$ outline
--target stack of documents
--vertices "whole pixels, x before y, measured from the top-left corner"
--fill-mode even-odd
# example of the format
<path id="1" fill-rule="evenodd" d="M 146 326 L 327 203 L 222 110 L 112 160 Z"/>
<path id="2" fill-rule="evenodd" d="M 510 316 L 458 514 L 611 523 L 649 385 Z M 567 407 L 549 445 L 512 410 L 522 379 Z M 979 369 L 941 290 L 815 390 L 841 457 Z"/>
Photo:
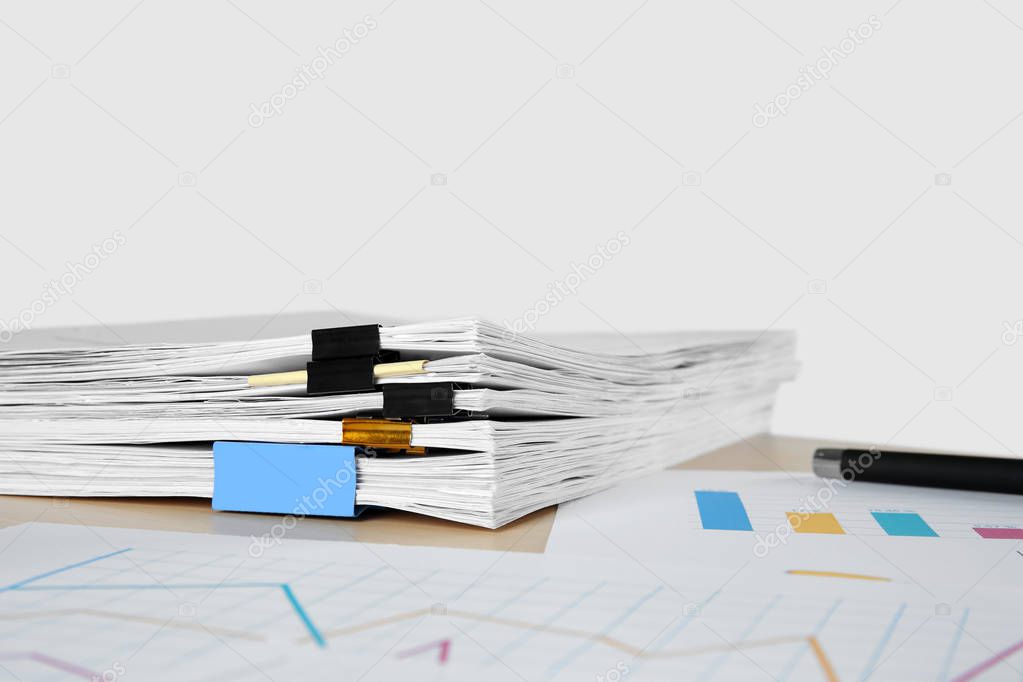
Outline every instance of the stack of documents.
<path id="1" fill-rule="evenodd" d="M 781 332 L 702 332 L 619 337 L 581 336 L 552 342 L 515 334 L 498 325 L 470 319 L 402 325 L 366 325 L 317 330 L 298 336 L 247 341 L 24 349 L 0 352 L 0 493 L 69 496 L 201 496 L 217 498 L 228 469 L 218 467 L 214 442 L 297 444 L 289 449 L 251 449 L 254 466 L 268 462 L 286 482 L 301 484 L 291 465 L 325 451 L 303 449 L 299 444 L 335 445 L 339 463 L 350 453 L 354 470 L 354 504 L 396 508 L 488 527 L 500 526 L 541 507 L 576 498 L 767 429 L 776 388 L 795 374 L 794 336 Z M 265 511 L 257 501 L 239 510 Z"/>

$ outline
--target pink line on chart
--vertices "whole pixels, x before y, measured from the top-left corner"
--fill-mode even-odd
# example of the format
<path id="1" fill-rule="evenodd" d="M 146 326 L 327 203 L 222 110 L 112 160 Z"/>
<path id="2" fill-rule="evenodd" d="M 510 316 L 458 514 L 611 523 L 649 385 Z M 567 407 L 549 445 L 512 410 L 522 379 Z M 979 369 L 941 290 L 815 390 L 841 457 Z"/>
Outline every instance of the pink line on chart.
<path id="1" fill-rule="evenodd" d="M 951 682 L 967 682 L 973 679 L 982 673 L 992 668 L 1023 648 L 1023 640 L 1020 641 L 954 678 Z"/>
<path id="2" fill-rule="evenodd" d="M 55 658 L 43 653 L 32 651 L 19 651 L 8 652 L 0 651 L 0 659 L 28 659 L 47 666 L 88 680 L 92 680 L 98 677 L 95 673 L 82 667 L 70 662 Z"/>
<path id="3" fill-rule="evenodd" d="M 439 649 L 438 662 L 445 665 L 448 661 L 451 644 L 451 639 L 444 639 L 427 643 L 398 653 L 396 657 L 405 658 L 416 655 L 435 648 Z"/>

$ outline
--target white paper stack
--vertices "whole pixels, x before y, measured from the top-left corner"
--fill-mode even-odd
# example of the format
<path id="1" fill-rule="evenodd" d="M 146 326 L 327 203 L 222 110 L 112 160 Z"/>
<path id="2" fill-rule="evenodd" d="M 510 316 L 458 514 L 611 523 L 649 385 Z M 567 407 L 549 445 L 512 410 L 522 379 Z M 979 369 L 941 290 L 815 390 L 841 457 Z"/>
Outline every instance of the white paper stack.
<path id="1" fill-rule="evenodd" d="M 356 503 L 402 509 L 493 528 L 539 508 L 584 495 L 768 429 L 775 391 L 796 373 L 793 335 L 779 332 L 704 332 L 621 337 L 589 336 L 546 341 L 514 334 L 491 322 L 460 320 L 379 327 L 379 349 L 424 361 L 416 374 L 380 377 L 376 389 L 332 395 L 307 395 L 304 385 L 253 386 L 252 375 L 297 371 L 316 354 L 308 334 L 250 341 L 31 348 L 0 352 L 0 493 L 70 496 L 213 496 L 213 440 L 291 443 L 342 443 L 345 417 L 378 417 L 385 408 L 381 385 L 451 383 L 453 416 L 442 419 L 413 419 L 408 446 L 426 448 L 425 455 L 368 451 L 357 458 Z"/>

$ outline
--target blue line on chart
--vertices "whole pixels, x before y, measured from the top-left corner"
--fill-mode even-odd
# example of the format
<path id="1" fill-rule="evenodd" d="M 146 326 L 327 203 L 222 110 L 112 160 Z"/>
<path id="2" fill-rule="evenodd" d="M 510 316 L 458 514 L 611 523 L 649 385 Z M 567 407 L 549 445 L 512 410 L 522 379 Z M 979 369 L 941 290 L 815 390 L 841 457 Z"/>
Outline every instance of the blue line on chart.
<path id="1" fill-rule="evenodd" d="M 389 593 L 385 593 L 377 599 L 348 611 L 342 618 L 334 620 L 332 625 L 328 625 L 328 629 L 335 627 L 337 623 L 345 624 L 351 622 L 352 618 L 360 614 L 365 613 L 385 602 L 399 596 L 410 589 L 414 586 L 418 587 L 420 583 L 428 582 L 440 570 L 434 570 L 421 579 L 416 583 L 406 580 L 405 584 L 397 590 Z M 327 595 L 319 596 L 314 601 L 319 603 L 331 593 Z M 387 570 L 387 567 L 381 567 L 381 570 Z M 393 569 L 389 569 L 397 573 Z"/>
<path id="2" fill-rule="evenodd" d="M 752 620 L 738 637 L 740 641 L 747 639 L 766 616 L 773 608 L 781 598 L 781 595 L 775 595 L 772 599 Z M 726 650 L 713 660 L 700 676 L 701 680 L 709 679 L 716 673 L 718 669 L 733 652 L 730 650 Z"/>
<path id="3" fill-rule="evenodd" d="M 530 593 L 538 588 L 544 583 L 548 581 L 550 577 L 543 577 L 505 600 L 486 612 L 486 615 L 493 616 L 520 599 L 525 595 Z"/>
<path id="4" fill-rule="evenodd" d="M 698 603 L 698 611 L 687 615 L 683 615 L 678 624 L 671 630 L 659 636 L 647 650 L 651 654 L 661 650 L 682 633 L 694 620 L 698 615 L 702 614 L 704 610 L 721 592 L 720 587 L 705 600 Z M 630 674 L 633 674 L 643 667 L 645 660 L 641 659 L 634 659 L 633 664 L 630 668 Z"/>
<path id="5" fill-rule="evenodd" d="M 786 665 L 777 679 L 780 682 L 784 682 L 789 676 L 794 668 L 809 648 L 809 643 L 799 649 L 792 657 Z M 821 632 L 842 602 L 842 599 L 838 599 L 832 605 L 821 620 L 816 626 L 813 631 L 814 637 L 819 636 Z"/>
<path id="6" fill-rule="evenodd" d="M 545 629 L 572 609 L 578 606 L 586 599 L 604 587 L 607 583 L 603 581 L 581 595 L 572 602 L 563 607 L 551 617 L 542 624 Z M 536 634 L 536 631 L 527 631 L 516 639 L 504 646 L 497 656 L 490 658 L 490 662 L 497 661 L 504 655 L 513 649 L 519 646 L 529 638 Z"/>
<path id="7" fill-rule="evenodd" d="M 894 632 L 906 608 L 906 604 L 902 603 L 892 619 L 888 625 L 870 658 L 868 663 L 860 677 L 860 682 L 865 682 L 873 673 L 883 652 Z"/>
<path id="8" fill-rule="evenodd" d="M 321 602 L 339 593 L 344 592 L 358 584 L 374 576 L 387 569 L 387 566 L 379 566 L 368 572 L 350 580 L 311 600 L 311 602 Z"/>
<path id="9" fill-rule="evenodd" d="M 970 608 L 966 608 L 963 613 L 956 627 L 951 644 L 943 663 L 941 672 L 938 679 L 941 682 L 947 681 L 950 668 L 964 629 L 968 617 L 970 612 Z"/>
<path id="10" fill-rule="evenodd" d="M 602 630 L 601 635 L 608 635 L 612 630 L 620 625 L 643 605 L 662 590 L 664 586 L 659 586 L 642 597 L 628 609 L 620 615 Z M 555 676 L 574 659 L 579 655 L 590 648 L 595 645 L 595 640 L 590 640 L 580 645 L 562 659 L 552 664 L 548 670 L 551 677 Z"/>
<path id="11" fill-rule="evenodd" d="M 40 574 L 31 577 L 4 587 L 0 587 L 0 592 L 6 591 L 23 589 L 24 586 L 36 581 L 93 563 L 108 558 L 122 554 L 131 550 L 133 548 L 126 548 L 68 565 Z"/>

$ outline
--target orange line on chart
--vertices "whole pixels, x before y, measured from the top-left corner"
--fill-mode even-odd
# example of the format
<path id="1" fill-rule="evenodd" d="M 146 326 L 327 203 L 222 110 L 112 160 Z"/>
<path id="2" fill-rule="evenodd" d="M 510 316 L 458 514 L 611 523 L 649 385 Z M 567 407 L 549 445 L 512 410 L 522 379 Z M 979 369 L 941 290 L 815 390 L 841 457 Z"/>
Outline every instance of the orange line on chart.
<path id="1" fill-rule="evenodd" d="M 810 646 L 828 682 L 838 682 L 838 677 L 833 666 L 824 651 L 819 641 L 815 636 L 811 635 L 807 639 Z"/>
<path id="2" fill-rule="evenodd" d="M 164 627 L 212 633 L 225 636 L 256 641 L 266 641 L 264 636 L 248 632 L 214 626 L 205 626 L 199 623 L 181 622 L 158 618 L 91 609 L 58 609 L 52 610 L 0 615 L 0 620 L 23 620 L 44 617 L 53 617 L 81 615 L 132 622 L 151 624 Z"/>
<path id="3" fill-rule="evenodd" d="M 852 573 L 795 569 L 786 570 L 786 573 L 792 575 L 806 576 L 827 577 L 850 579 L 872 581 L 891 582 L 891 578 Z"/>
<path id="4" fill-rule="evenodd" d="M 587 631 L 480 614 L 470 611 L 448 610 L 438 615 L 484 622 L 590 640 L 639 658 L 653 659 L 692 656 L 723 651 L 732 651 L 798 642 L 807 642 L 814 654 L 827 682 L 838 682 L 838 677 L 818 640 L 813 636 L 796 635 L 671 650 L 649 651 L 612 637 Z M 0 615 L 0 620 L 23 620 L 35 618 L 81 615 L 158 625 L 166 627 L 204 632 L 253 641 L 266 641 L 264 636 L 249 632 L 195 623 L 168 621 L 158 618 L 91 609 L 56 609 L 52 610 Z M 417 609 L 355 625 L 322 631 L 324 639 L 353 634 L 408 620 L 427 616 L 435 613 L 430 609 Z M 301 644 L 311 641 L 309 636 L 298 639 Z"/>
<path id="5" fill-rule="evenodd" d="M 429 609 L 418 609 L 355 625 L 321 631 L 325 639 L 354 634 L 412 619 L 424 617 L 432 614 L 477 621 L 590 640 L 618 650 L 637 658 L 665 658 L 691 656 L 722 651 L 734 651 L 797 642 L 808 642 L 820 666 L 827 682 L 838 682 L 838 677 L 818 640 L 812 636 L 795 635 L 756 640 L 750 640 L 683 649 L 648 651 L 643 647 L 636 647 L 621 640 L 597 633 L 581 630 L 481 614 L 469 611 L 453 610 L 434 612 Z M 309 636 L 297 640 L 302 643 L 310 642 Z"/>

